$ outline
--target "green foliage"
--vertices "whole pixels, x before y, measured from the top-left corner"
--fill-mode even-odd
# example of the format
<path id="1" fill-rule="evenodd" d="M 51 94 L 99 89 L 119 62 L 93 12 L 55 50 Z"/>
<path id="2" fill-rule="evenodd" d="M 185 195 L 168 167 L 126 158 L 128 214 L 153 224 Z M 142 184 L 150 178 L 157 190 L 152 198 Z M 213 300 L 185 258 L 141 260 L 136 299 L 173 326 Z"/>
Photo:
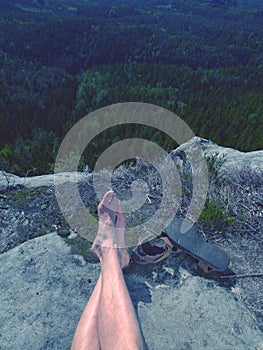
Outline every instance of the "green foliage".
<path id="1" fill-rule="evenodd" d="M 58 169 L 60 169 L 60 172 L 69 171 L 75 172 L 76 171 L 83 171 L 85 168 L 85 163 L 84 156 L 79 157 L 79 152 L 75 151 L 75 153 L 72 149 L 72 151 L 70 151 L 69 155 L 59 160 L 61 161 L 57 163 L 57 164 Z"/>
<path id="2" fill-rule="evenodd" d="M 106 105 L 119 102 L 136 101 L 152 103 L 166 108 L 182 117 L 197 135 L 210 139 L 224 146 L 237 148 L 244 151 L 260 149 L 263 144 L 263 101 L 262 10 L 256 1 L 246 3 L 233 0 L 180 0 L 162 5 L 158 2 L 147 0 L 83 2 L 69 0 L 41 1 L 21 0 L 18 7 L 13 1 L 2 0 L 0 4 L 0 154 L 1 168 L 21 174 L 37 167 L 35 173 L 40 174 L 52 171 L 55 154 L 58 145 L 71 126 L 86 114 Z M 128 126 L 126 130 L 116 128 L 105 132 L 96 139 L 85 152 L 85 159 L 91 166 L 112 140 L 117 141 L 130 135 L 154 140 L 168 151 L 177 145 L 156 130 Z"/>
<path id="3" fill-rule="evenodd" d="M 0 157 L 1 159 L 5 159 L 11 156 L 12 151 L 11 150 L 11 146 L 9 144 L 5 144 L 3 148 L 0 151 Z"/>
<path id="4" fill-rule="evenodd" d="M 226 202 L 224 205 L 214 200 L 206 200 L 205 206 L 202 212 L 199 217 L 199 221 L 208 227 L 215 228 L 219 227 L 224 223 L 228 224 L 226 225 L 235 224 L 235 218 L 231 213 L 231 206 L 230 208 Z"/>
<path id="5" fill-rule="evenodd" d="M 207 198 L 205 204 L 204 208 L 201 213 L 199 217 L 199 221 L 205 225 L 212 228 L 216 228 L 220 227 L 224 224 L 230 225 L 235 223 L 236 219 L 233 213 L 231 205 L 226 198 L 224 201 L 219 202 L 212 198 Z M 207 165 L 208 169 L 209 179 L 210 186 L 212 186 L 220 192 L 220 188 L 226 185 L 227 180 L 223 177 L 222 167 L 226 159 L 226 155 L 220 155 L 217 151 L 216 153 L 206 157 Z"/>
<path id="6" fill-rule="evenodd" d="M 206 160 L 207 164 L 208 172 L 210 180 L 217 184 L 223 183 L 221 182 L 224 181 L 224 180 L 222 172 L 220 172 L 221 168 L 224 163 L 226 159 L 226 155 L 220 155 L 217 151 L 215 154 L 208 156 L 206 156 Z"/>
<path id="7" fill-rule="evenodd" d="M 88 240 L 83 238 L 79 235 L 75 235 L 77 236 L 74 238 L 66 238 L 66 242 L 71 246 L 72 252 L 74 254 L 81 254 L 84 258 L 85 260 L 89 262 L 94 263 L 96 262 L 96 258 L 95 257 L 91 252 L 91 244 Z M 68 232 L 70 232 L 65 229 L 65 233 Z M 65 236 L 64 234 L 63 237 Z"/>
<path id="8" fill-rule="evenodd" d="M 18 136 L 14 145 L 7 144 L 0 150 L 0 157 L 3 168 L 19 175 L 26 176 L 30 171 L 31 175 L 42 174 L 48 171 L 52 171 L 59 144 L 58 139 L 52 131 L 48 132 L 42 129 L 36 129 L 38 130 L 33 130 L 31 139 L 24 139 L 20 136 Z"/>

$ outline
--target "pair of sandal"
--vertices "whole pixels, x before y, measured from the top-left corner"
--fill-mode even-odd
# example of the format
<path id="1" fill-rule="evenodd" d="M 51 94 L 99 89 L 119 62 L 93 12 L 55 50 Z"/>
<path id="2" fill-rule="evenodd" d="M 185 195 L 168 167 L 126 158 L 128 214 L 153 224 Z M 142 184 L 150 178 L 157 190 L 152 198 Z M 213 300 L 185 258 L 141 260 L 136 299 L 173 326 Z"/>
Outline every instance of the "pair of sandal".
<path id="1" fill-rule="evenodd" d="M 175 218 L 166 229 L 160 234 L 154 237 L 146 237 L 140 241 L 138 245 L 133 249 L 132 256 L 133 262 L 139 265 L 146 265 L 159 262 L 167 258 L 172 252 L 179 253 L 183 252 L 194 258 L 198 266 L 205 272 L 214 272 L 212 271 L 223 272 L 228 268 L 230 261 L 229 257 L 225 251 L 216 245 L 205 241 L 201 238 L 196 230 L 192 226 L 186 233 L 181 233 L 181 228 L 183 221 L 177 218 Z"/>

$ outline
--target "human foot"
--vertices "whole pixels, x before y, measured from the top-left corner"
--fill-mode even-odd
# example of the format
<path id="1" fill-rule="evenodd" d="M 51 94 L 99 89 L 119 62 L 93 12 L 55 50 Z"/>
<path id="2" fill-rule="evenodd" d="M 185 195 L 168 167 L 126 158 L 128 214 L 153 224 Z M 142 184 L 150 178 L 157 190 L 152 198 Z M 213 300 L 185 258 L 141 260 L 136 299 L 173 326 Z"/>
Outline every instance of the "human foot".
<path id="1" fill-rule="evenodd" d="M 122 268 L 128 265 L 130 261 L 130 258 L 127 250 L 125 247 L 125 233 L 126 221 L 120 204 L 115 193 L 112 191 L 108 191 L 104 196 L 98 207 L 99 225 L 97 235 L 94 242 L 92 246 L 92 251 L 99 259 L 101 261 L 103 256 L 107 255 L 108 253 L 117 255 L 120 265 Z"/>

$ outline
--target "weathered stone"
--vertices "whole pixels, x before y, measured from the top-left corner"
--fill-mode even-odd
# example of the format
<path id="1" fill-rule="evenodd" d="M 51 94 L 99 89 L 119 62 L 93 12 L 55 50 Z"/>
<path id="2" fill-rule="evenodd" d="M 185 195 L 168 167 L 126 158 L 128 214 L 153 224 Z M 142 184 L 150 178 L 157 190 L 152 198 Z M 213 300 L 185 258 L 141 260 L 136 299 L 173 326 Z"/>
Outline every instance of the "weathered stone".
<path id="1" fill-rule="evenodd" d="M 51 234 L 27 242 L 5 253 L 0 256 L 0 283 L 1 287 L 0 300 L 1 309 L 0 316 L 0 348 L 6 350 L 21 349 L 25 350 L 38 349 L 54 349 L 59 350 L 69 349 L 77 323 L 88 299 L 92 292 L 100 272 L 99 264 L 86 263 L 83 259 L 72 254 L 68 245 L 57 234 Z M 155 350 L 163 349 L 172 350 L 176 349 L 180 350 L 191 349 L 197 350 L 210 349 L 218 349 L 231 350 L 237 348 L 241 350 L 256 349 L 262 339 L 262 335 L 253 316 L 247 309 L 237 294 L 217 285 L 217 283 L 189 274 L 185 269 L 174 266 L 174 276 L 168 273 L 167 278 L 163 277 L 156 283 L 150 275 L 146 277 L 139 273 L 129 273 L 125 275 L 129 291 L 138 316 L 141 327 L 148 349 Z M 175 282 L 171 285 L 172 278 Z"/>
<path id="2" fill-rule="evenodd" d="M 99 273 L 99 267 L 88 251 L 91 243 L 76 235 L 76 231 L 67 224 L 58 207 L 54 190 L 54 177 L 60 185 L 78 180 L 80 192 L 84 203 L 96 209 L 98 199 L 92 185 L 92 174 L 79 173 L 75 174 L 68 173 L 22 178 L 0 171 L 0 254 L 0 285 L 0 349 L 64 349 L 69 348 L 78 319 L 93 289 Z M 235 278 L 218 282 L 196 270 L 193 261 L 184 255 L 171 256 L 163 262 L 149 267 L 130 267 L 126 273 L 126 279 L 140 322 L 149 349 L 234 349 L 261 349 L 260 339 L 263 322 L 262 287 L 262 277 Z M 260 273 L 262 264 L 263 168 L 263 151 L 245 153 L 218 146 L 210 141 L 196 137 L 170 154 L 182 173 L 191 170 L 185 154 L 201 148 L 211 167 L 208 199 L 226 208 L 226 214 L 231 216 L 230 224 L 225 222 L 211 228 L 199 222 L 195 225 L 204 238 L 217 244 L 228 252 L 231 262 L 230 268 L 234 273 L 251 275 Z M 147 175 L 148 166 L 142 162 L 137 166 L 116 174 L 113 184 L 120 184 L 127 175 L 129 180 L 122 186 L 126 191 L 127 183 L 131 183 L 141 170 Z M 158 196 L 161 186 L 158 179 L 151 179 L 152 195 L 148 197 L 153 202 Z M 187 206 L 191 198 L 191 183 L 186 198 L 183 204 Z M 57 233 L 65 238 L 60 238 Z"/>

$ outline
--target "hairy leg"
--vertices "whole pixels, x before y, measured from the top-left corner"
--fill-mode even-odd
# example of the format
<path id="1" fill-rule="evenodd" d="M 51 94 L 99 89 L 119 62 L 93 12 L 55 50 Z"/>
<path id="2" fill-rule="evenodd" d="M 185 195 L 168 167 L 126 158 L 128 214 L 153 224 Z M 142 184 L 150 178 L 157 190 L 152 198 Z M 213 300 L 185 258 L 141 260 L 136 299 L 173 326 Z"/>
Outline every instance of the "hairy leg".
<path id="1" fill-rule="evenodd" d="M 94 242 L 92 249 L 99 259 L 101 263 L 102 272 L 99 279 L 79 322 L 72 344 L 72 350 L 78 350 L 137 349 L 143 349 L 142 339 L 134 309 L 122 274 L 122 268 L 129 264 L 130 258 L 125 246 L 125 230 L 126 222 L 119 203 L 115 194 L 111 190 L 105 195 L 98 208 L 99 218 L 99 227 L 96 239 Z"/>
<path id="2" fill-rule="evenodd" d="M 102 271 L 102 281 L 100 297 L 100 301 L 98 309 L 98 329 L 101 349 L 127 350 L 132 349 L 143 349 L 142 339 L 137 319 L 124 279 L 122 271 L 122 267 L 126 266 L 129 262 L 129 255 L 125 247 L 125 230 L 126 222 L 121 207 L 115 194 L 110 190 L 104 197 L 99 207 L 99 213 L 100 223 L 97 237 L 93 245 L 93 250 L 100 260 Z"/>
<path id="3" fill-rule="evenodd" d="M 98 309 L 100 300 L 100 296 L 102 283 L 102 276 L 100 275 L 94 290 L 89 300 L 87 305 L 84 310 L 77 327 L 72 343 L 71 350 L 99 350 L 100 348 L 99 341 L 99 337 L 97 324 L 98 314 Z"/>

